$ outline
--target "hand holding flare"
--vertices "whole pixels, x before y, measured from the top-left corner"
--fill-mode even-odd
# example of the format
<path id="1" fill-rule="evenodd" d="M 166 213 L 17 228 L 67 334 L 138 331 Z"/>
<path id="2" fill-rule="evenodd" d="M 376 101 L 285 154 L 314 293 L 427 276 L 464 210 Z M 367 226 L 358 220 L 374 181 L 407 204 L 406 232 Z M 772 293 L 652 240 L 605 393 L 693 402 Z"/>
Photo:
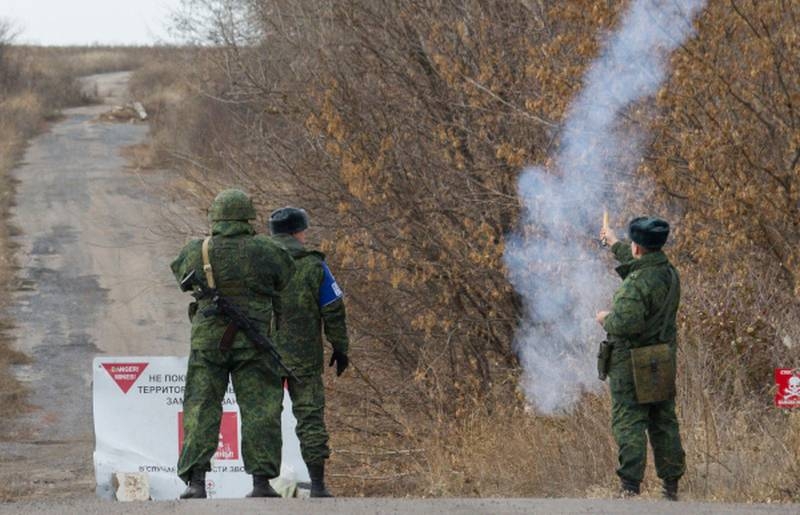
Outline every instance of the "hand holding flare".
<path id="1" fill-rule="evenodd" d="M 600 237 L 601 243 L 605 246 L 612 245 L 618 241 L 618 240 L 614 232 L 610 227 L 609 222 L 609 214 L 607 209 L 604 209 L 603 216 L 603 224 L 600 233 Z"/>

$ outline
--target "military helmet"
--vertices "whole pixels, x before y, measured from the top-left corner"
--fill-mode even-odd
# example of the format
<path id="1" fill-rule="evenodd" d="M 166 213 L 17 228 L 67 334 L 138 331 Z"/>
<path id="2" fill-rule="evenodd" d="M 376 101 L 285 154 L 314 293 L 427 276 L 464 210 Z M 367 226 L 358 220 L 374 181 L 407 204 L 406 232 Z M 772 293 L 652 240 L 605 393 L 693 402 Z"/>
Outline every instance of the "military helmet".
<path id="1" fill-rule="evenodd" d="M 655 217 L 637 217 L 632 220 L 629 225 L 629 236 L 632 241 L 645 248 L 651 250 L 659 250 L 663 247 L 667 240 L 670 230 L 669 224 L 665 220 Z"/>
<path id="2" fill-rule="evenodd" d="M 211 222 L 223 221 L 248 221 L 256 218 L 256 212 L 250 197 L 242 191 L 237 189 L 228 189 L 219 193 L 212 203 L 208 215 Z"/>
<path id="3" fill-rule="evenodd" d="M 271 213 L 269 221 L 270 230 L 272 234 L 294 234 L 303 231 L 309 227 L 309 217 L 304 209 L 288 206 L 276 210 Z"/>

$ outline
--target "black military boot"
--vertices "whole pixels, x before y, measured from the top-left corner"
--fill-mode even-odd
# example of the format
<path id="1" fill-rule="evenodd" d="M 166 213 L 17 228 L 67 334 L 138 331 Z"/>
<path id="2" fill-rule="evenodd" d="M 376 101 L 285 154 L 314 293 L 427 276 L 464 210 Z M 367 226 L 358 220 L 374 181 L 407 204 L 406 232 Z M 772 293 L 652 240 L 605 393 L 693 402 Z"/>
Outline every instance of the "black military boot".
<path id="1" fill-rule="evenodd" d="M 662 491 L 664 499 L 672 501 L 678 501 L 678 482 L 677 478 L 672 480 L 664 480 L 662 486 Z"/>
<path id="2" fill-rule="evenodd" d="M 640 493 L 640 482 L 621 478 L 620 496 L 624 498 L 638 496 Z"/>
<path id="3" fill-rule="evenodd" d="M 206 490 L 205 476 L 206 472 L 204 470 L 194 469 L 191 472 L 189 481 L 186 490 L 180 495 L 180 499 L 198 499 L 207 497 Z"/>
<path id="4" fill-rule="evenodd" d="M 327 498 L 334 497 L 326 488 L 324 480 L 324 474 L 325 462 L 323 461 L 316 464 L 309 464 L 308 467 L 311 484 L 310 497 Z"/>
<path id="5" fill-rule="evenodd" d="M 269 482 L 270 478 L 263 475 L 253 475 L 253 490 L 247 494 L 247 497 L 261 498 L 262 497 L 281 497 L 272 487 Z"/>

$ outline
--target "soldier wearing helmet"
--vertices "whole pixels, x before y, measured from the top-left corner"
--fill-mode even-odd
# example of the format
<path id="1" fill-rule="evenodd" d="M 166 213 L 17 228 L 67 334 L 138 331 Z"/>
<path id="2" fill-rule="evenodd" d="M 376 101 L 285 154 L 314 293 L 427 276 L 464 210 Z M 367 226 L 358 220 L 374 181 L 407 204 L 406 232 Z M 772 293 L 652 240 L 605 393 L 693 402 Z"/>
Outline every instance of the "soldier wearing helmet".
<path id="1" fill-rule="evenodd" d="M 295 262 L 296 271 L 289 284 L 280 297 L 276 343 L 283 360 L 300 377 L 301 383 L 287 377 L 303 458 L 308 467 L 312 483 L 311 497 L 331 497 L 324 483 L 325 463 L 330 453 L 324 419 L 323 354 L 322 331 L 333 348 L 329 366 L 336 364 L 337 377 L 348 367 L 348 339 L 343 294 L 326 263 L 324 254 L 305 248 L 306 230 L 310 224 L 305 210 L 286 206 L 273 212 L 269 221 L 273 240 L 288 250 Z"/>
<path id="2" fill-rule="evenodd" d="M 235 390 L 241 414 L 241 444 L 245 471 L 253 475 L 252 497 L 274 497 L 278 495 L 269 484 L 270 479 L 278 476 L 281 457 L 281 434 L 280 419 L 283 391 L 280 374 L 271 360 L 240 331 L 231 338 L 223 338 L 230 322 L 220 315 L 204 314 L 202 310 L 210 304 L 209 298 L 190 305 L 191 343 L 183 406 L 183 424 L 184 440 L 178 463 L 178 474 L 189 486 L 180 498 L 206 498 L 205 476 L 217 447 L 223 400 L 230 380 Z M 266 330 L 272 325 L 273 301 L 288 284 L 295 267 L 290 255 L 266 236 L 256 234 L 250 222 L 257 217 L 251 200 L 243 191 L 229 189 L 218 194 L 210 207 L 211 237 L 189 242 L 170 266 L 179 283 L 188 272 L 193 271 L 244 311 L 248 317 Z"/>
<path id="3" fill-rule="evenodd" d="M 675 366 L 677 342 L 676 316 L 680 297 L 680 282 L 677 272 L 662 250 L 669 234 L 669 223 L 656 217 L 638 217 L 629 223 L 630 243 L 618 241 L 613 232 L 604 228 L 600 236 L 603 241 L 612 244 L 611 249 L 620 264 L 616 270 L 624 281 L 613 296 L 613 310 L 597 312 L 596 319 L 606 331 L 611 349 L 606 358 L 597 360 L 601 378 L 608 376 L 612 402 L 612 433 L 619 447 L 617 473 L 620 478 L 622 495 L 638 495 L 646 464 L 647 435 L 653 450 L 657 475 L 662 480 L 664 498 L 677 501 L 678 483 L 685 470 L 685 455 L 681 443 L 675 408 Z"/>

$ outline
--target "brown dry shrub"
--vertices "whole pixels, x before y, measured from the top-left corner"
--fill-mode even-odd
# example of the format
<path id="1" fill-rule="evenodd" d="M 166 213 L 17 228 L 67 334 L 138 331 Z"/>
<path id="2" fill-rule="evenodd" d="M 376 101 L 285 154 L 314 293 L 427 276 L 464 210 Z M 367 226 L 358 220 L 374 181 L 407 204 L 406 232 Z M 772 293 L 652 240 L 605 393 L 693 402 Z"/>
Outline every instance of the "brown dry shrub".
<path id="1" fill-rule="evenodd" d="M 607 395 L 587 396 L 574 413 L 555 419 L 528 414 L 516 390 L 517 365 L 511 345 L 520 310 L 501 265 L 504 235 L 515 226 L 519 208 L 515 180 L 523 163 L 544 163 L 558 141 L 558 125 L 605 30 L 612 28 L 623 4 L 593 0 L 574 2 L 374 2 L 354 0 L 334 4 L 261 0 L 229 3 L 233 9 L 250 9 L 246 27 L 227 24 L 237 16 L 209 19 L 218 47 L 179 69 L 190 88 L 156 120 L 157 143 L 194 184 L 193 197 L 203 205 L 221 186 L 241 185 L 253 192 L 263 212 L 291 201 L 310 208 L 317 236 L 347 292 L 352 324 L 354 370 L 349 381 L 329 381 L 329 415 L 336 452 L 332 465 L 334 486 L 349 494 L 489 495 L 607 495 L 613 484 L 614 444 L 609 440 Z M 691 498 L 738 500 L 797 500 L 798 416 L 771 408 L 771 367 L 797 365 L 800 333 L 796 296 L 798 220 L 798 83 L 797 4 L 792 2 L 716 3 L 697 21 L 698 35 L 672 56 L 674 73 L 651 107 L 634 114 L 635 130 L 651 130 L 645 161 L 629 184 L 655 185 L 651 196 L 635 195 L 624 216 L 645 209 L 671 214 L 677 240 L 669 252 L 683 274 L 679 406 L 689 463 L 685 484 Z M 651 466 L 647 484 L 655 485 Z"/>
<path id="2" fill-rule="evenodd" d="M 609 431 L 610 406 L 608 396 L 585 396 L 574 413 L 560 417 L 541 417 L 523 408 L 521 403 L 508 398 L 502 388 L 482 402 L 473 401 L 470 410 L 458 417 L 447 416 L 424 428 L 407 425 L 407 419 L 399 417 L 405 433 L 392 437 L 375 424 L 376 435 L 334 434 L 338 445 L 332 483 L 345 491 L 366 495 L 407 495 L 410 491 L 423 496 L 540 497 L 560 496 L 606 498 L 616 495 L 616 448 Z M 788 411 L 776 413 L 765 398 L 745 399 L 735 403 L 713 391 L 709 364 L 715 360 L 708 350 L 684 333 L 680 362 L 678 409 L 688 466 L 682 486 L 682 498 L 736 502 L 797 501 L 800 484 L 796 456 L 800 435 L 800 413 Z M 651 465 L 645 475 L 644 490 L 645 497 L 660 498 L 660 483 Z M 352 417 L 370 415 L 353 412 Z"/>

